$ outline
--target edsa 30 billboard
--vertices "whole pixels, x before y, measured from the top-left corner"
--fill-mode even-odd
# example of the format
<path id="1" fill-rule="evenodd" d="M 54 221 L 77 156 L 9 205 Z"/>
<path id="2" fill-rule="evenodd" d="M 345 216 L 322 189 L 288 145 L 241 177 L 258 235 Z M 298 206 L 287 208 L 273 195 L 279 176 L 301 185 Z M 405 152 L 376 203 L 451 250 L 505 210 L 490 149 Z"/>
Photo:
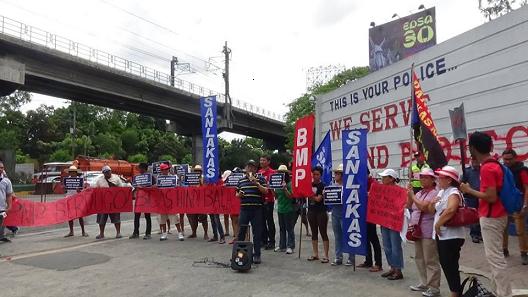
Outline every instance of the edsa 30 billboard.
<path id="1" fill-rule="evenodd" d="M 431 46 L 436 45 L 436 21 L 435 8 L 433 7 L 428 9 L 369 29 L 369 64 L 371 71 L 375 71 L 399 61 Z"/>

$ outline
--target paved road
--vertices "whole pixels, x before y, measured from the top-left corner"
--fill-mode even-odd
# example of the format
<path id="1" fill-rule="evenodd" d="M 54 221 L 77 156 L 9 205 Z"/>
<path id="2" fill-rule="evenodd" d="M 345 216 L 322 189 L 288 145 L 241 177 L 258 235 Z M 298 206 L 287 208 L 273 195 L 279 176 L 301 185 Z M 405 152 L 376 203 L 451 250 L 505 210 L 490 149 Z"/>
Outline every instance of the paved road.
<path id="1" fill-rule="evenodd" d="M 225 268 L 193 263 L 206 257 L 227 264 L 231 251 L 231 246 L 208 243 L 200 239 L 188 240 L 181 242 L 175 240 L 174 235 L 167 242 L 160 242 L 155 234 L 152 240 L 109 239 L 102 241 L 95 241 L 97 226 L 92 224 L 87 227 L 91 237 L 62 238 L 67 231 L 64 227 L 31 233 L 22 233 L 15 238 L 12 243 L 0 245 L 0 253 L 4 256 L 0 261 L 0 281 L 3 285 L 0 296 L 16 297 L 21 296 L 125 296 L 129 297 L 158 296 L 393 296 L 422 296 L 408 291 L 408 286 L 417 282 L 416 270 L 410 255 L 414 254 L 412 245 L 406 245 L 405 268 L 405 279 L 401 281 L 388 281 L 375 274 L 362 270 L 355 271 L 350 267 L 332 267 L 328 264 L 312 263 L 305 260 L 309 253 L 309 240 L 303 236 L 302 258 L 298 259 L 296 255 L 279 254 L 269 251 L 263 251 L 263 264 L 257 266 L 248 273 L 237 273 Z M 132 225 L 130 221 L 123 223 L 123 234 L 131 233 Z M 465 250 L 480 249 L 480 245 L 466 244 Z M 444 279 L 442 285 L 443 295 L 448 296 L 448 290 Z M 111 224 L 107 236 L 115 234 Z M 481 263 L 485 263 L 485 258 L 480 258 Z"/>

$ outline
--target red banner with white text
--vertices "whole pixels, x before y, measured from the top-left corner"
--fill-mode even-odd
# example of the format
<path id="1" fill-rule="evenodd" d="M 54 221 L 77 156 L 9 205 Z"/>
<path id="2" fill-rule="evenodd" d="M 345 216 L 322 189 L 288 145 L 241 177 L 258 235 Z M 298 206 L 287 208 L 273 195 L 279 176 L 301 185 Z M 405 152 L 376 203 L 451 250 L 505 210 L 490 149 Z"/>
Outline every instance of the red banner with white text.
<path id="1" fill-rule="evenodd" d="M 51 225 L 63 223 L 77 218 L 99 213 L 112 213 L 131 212 L 133 208 L 132 199 L 131 188 L 114 187 L 112 188 L 90 188 L 81 192 L 65 198 L 51 202 L 36 202 L 24 199 L 14 198 L 12 206 L 8 212 L 3 224 L 6 226 L 29 226 L 34 227 Z"/>
<path id="2" fill-rule="evenodd" d="M 292 187 L 293 197 L 298 198 L 310 197 L 314 195 L 312 188 L 311 160 L 312 158 L 314 130 L 314 115 L 312 114 L 297 120 L 295 127 L 293 155 L 292 178 Z"/>
<path id="3" fill-rule="evenodd" d="M 240 211 L 240 200 L 235 195 L 235 189 L 219 186 L 210 185 L 199 187 L 184 187 L 157 189 L 158 188 L 138 188 L 136 192 L 136 198 L 135 211 L 145 213 L 178 214 L 176 213 L 197 214 L 238 214 Z"/>
<path id="4" fill-rule="evenodd" d="M 401 232 L 403 226 L 404 212 L 405 205 L 407 201 L 407 190 L 401 187 L 393 185 L 386 185 L 375 183 L 373 183 L 369 192 L 367 212 L 367 222 L 379 225 L 398 232 Z"/>

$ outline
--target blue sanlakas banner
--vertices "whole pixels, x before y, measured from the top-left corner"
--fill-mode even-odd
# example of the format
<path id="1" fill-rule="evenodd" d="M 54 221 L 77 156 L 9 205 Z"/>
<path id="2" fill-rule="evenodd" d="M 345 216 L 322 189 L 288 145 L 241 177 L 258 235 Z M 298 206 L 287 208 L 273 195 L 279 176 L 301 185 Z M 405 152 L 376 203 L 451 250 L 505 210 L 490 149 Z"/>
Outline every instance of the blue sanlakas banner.
<path id="1" fill-rule="evenodd" d="M 216 96 L 201 97 L 200 100 L 201 120 L 202 126 L 203 148 L 203 167 L 204 181 L 207 183 L 215 183 L 218 181 L 220 173 L 219 160 L 219 151 L 217 129 L 217 105 Z"/>
<path id="2" fill-rule="evenodd" d="M 344 253 L 348 253 L 356 255 L 361 255 L 365 256 L 367 251 L 367 224 L 366 220 L 367 212 L 367 164 L 368 160 L 367 147 L 367 129 L 342 130 L 343 173 L 343 191 L 342 195 L 343 205 L 343 240 L 342 244 Z"/>
<path id="3" fill-rule="evenodd" d="M 323 171 L 322 180 L 325 185 L 328 186 L 332 183 L 332 162 L 331 147 L 330 132 L 327 133 L 312 157 L 312 168 L 318 166 L 322 167 Z"/>

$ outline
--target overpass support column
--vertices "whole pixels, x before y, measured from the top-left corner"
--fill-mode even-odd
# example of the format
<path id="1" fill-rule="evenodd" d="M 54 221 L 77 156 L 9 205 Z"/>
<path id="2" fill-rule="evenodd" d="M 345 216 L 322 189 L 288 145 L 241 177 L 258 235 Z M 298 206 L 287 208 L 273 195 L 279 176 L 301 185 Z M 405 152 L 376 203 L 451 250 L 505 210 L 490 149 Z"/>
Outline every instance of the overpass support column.
<path id="1" fill-rule="evenodd" d="M 202 164 L 203 148 L 203 138 L 201 133 L 199 134 L 193 134 L 192 137 L 192 156 L 193 166 L 197 164 L 204 165 Z"/>

